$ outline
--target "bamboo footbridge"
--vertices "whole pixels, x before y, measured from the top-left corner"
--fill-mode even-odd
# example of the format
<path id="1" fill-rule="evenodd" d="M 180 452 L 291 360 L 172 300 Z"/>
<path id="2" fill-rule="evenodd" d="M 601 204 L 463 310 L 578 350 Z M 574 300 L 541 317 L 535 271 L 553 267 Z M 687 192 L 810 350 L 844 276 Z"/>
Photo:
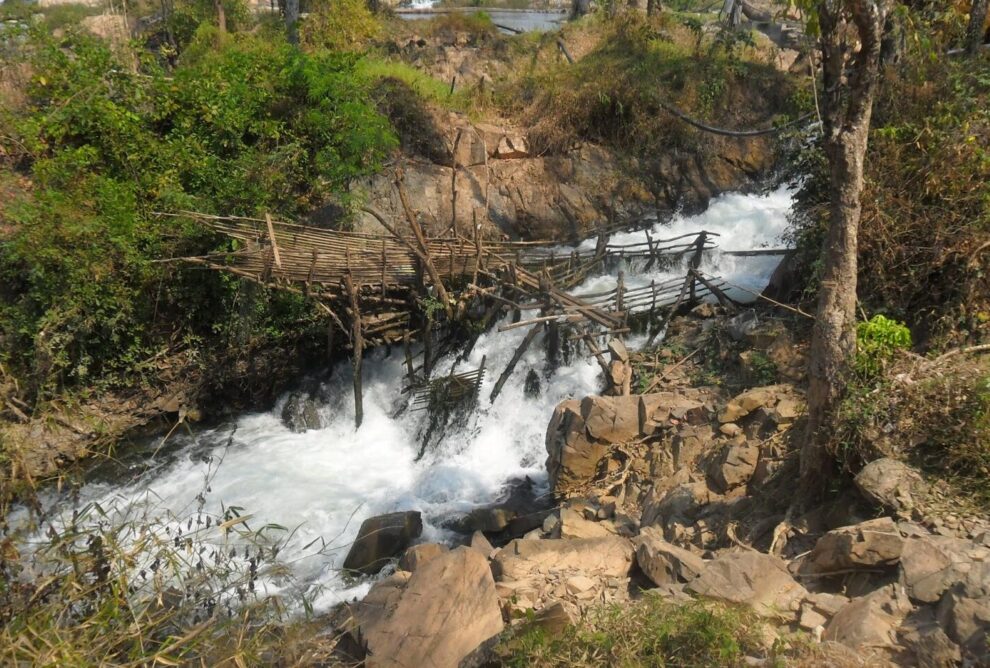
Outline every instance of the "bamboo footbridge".
<path id="1" fill-rule="evenodd" d="M 478 397 L 485 367 L 430 380 L 433 362 L 444 352 L 442 334 L 456 328 L 473 333 L 459 359 L 465 360 L 481 332 L 490 329 L 508 311 L 513 321 L 498 328 L 500 332 L 526 326 L 529 330 L 489 395 L 493 402 L 538 333 L 545 332 L 548 362 L 555 362 L 561 345 L 570 341 L 583 342 L 606 371 L 608 367 L 600 348 L 605 338 L 629 333 L 632 320 L 646 321 L 655 336 L 679 307 L 712 295 L 728 308 L 733 306 L 720 279 L 703 275 L 699 269 L 703 254 L 716 249 L 715 234 L 704 231 L 658 240 L 646 229 L 643 241 L 629 244 L 610 243 L 609 238 L 624 227 L 600 228 L 593 247 L 590 241 L 572 248 L 550 242 L 482 240 L 476 231 L 472 239 L 455 234 L 428 238 L 404 200 L 407 227 L 402 231 L 373 209 L 365 208 L 388 233 L 370 234 L 327 229 L 274 220 L 187 212 L 160 214 L 191 219 L 235 241 L 235 249 L 180 260 L 226 272 L 269 287 L 300 293 L 314 300 L 329 315 L 328 346 L 332 348 L 335 335 L 342 332 L 353 355 L 356 420 L 359 427 L 362 418 L 361 363 L 365 347 L 404 344 L 409 385 L 416 408 L 430 407 L 432 397 L 470 401 Z M 688 257 L 686 276 L 627 288 L 622 268 L 627 261 L 646 262 L 645 269 L 679 266 Z M 617 287 L 593 293 L 573 294 L 569 291 L 589 277 L 617 268 Z M 734 251 L 735 255 L 784 254 L 783 250 Z M 413 355 L 410 341 L 418 341 L 422 350 Z M 562 338 L 562 328 L 572 333 Z"/>

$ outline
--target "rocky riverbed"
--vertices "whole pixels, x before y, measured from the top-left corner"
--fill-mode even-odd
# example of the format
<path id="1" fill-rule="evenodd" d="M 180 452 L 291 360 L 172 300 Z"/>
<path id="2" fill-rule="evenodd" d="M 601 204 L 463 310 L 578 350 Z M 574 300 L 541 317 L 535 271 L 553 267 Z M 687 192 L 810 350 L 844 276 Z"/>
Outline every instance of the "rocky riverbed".
<path id="1" fill-rule="evenodd" d="M 406 514 L 368 521 L 351 550 L 369 560 L 391 561 L 394 572 L 375 584 L 365 599 L 338 610 L 335 619 L 351 640 L 346 651 L 367 656 L 370 665 L 485 665 L 500 634 L 510 628 L 538 626 L 551 636 L 605 604 L 627 604 L 650 593 L 681 604 L 700 598 L 746 607 L 765 620 L 767 652 L 778 638 L 805 633 L 827 663 L 838 665 L 984 665 L 989 659 L 987 637 L 990 621 L 990 524 L 984 516 L 948 511 L 944 493 L 908 465 L 891 458 L 876 459 L 856 475 L 853 488 L 796 518 L 786 514 L 796 472 L 793 455 L 804 408 L 800 377 L 795 382 L 751 387 L 735 394 L 718 387 L 688 387 L 676 381 L 651 395 L 591 396 L 561 402 L 548 426 L 545 445 L 553 500 L 551 508 L 513 508 L 510 503 L 497 504 L 466 519 L 475 531 L 462 546 L 416 542 Z M 775 349 L 787 332 L 768 322 L 743 334 L 741 358 Z M 731 321 L 702 308 L 674 328 L 691 339 L 729 329 Z"/>

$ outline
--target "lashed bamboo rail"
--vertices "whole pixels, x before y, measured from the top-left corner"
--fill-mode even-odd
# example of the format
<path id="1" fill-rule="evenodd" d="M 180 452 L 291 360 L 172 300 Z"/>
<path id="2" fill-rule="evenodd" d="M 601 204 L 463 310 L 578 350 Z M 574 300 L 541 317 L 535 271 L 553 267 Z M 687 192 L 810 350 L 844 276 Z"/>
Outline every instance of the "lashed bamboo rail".
<path id="1" fill-rule="evenodd" d="M 402 203 L 410 234 L 369 209 L 390 234 L 372 234 L 323 229 L 274 220 L 183 212 L 166 215 L 190 218 L 240 243 L 236 250 L 182 259 L 316 299 L 332 317 L 328 341 L 337 329 L 347 335 L 351 345 L 355 375 L 355 409 L 358 425 L 361 419 L 361 359 L 364 348 L 385 343 L 404 343 L 409 377 L 415 381 L 413 406 L 422 408 L 439 388 L 428 382 L 434 354 L 432 317 L 425 315 L 425 300 L 433 298 L 451 322 L 467 304 L 449 295 L 472 295 L 489 303 L 482 321 L 486 329 L 508 307 L 514 312 L 514 324 L 499 329 L 531 328 L 492 390 L 493 401 L 536 334 L 548 328 L 548 357 L 555 354 L 562 324 L 585 325 L 579 336 L 600 361 L 604 359 L 594 339 L 629 332 L 628 318 L 649 314 L 651 321 L 664 312 L 663 325 L 682 303 L 712 295 L 731 308 L 732 302 L 723 294 L 727 285 L 716 277 L 706 277 L 697 271 L 704 254 L 717 248 L 706 231 L 655 240 L 649 230 L 644 230 L 645 241 L 620 244 L 607 241 L 613 232 L 630 229 L 630 225 L 612 225 L 599 231 L 594 249 L 569 248 L 547 242 L 482 240 L 476 228 L 472 240 L 455 235 L 426 238 L 406 200 Z M 609 262 L 647 259 L 646 269 L 661 261 L 672 262 L 688 257 L 688 275 L 629 289 L 621 276 L 615 289 L 573 295 L 567 290 L 607 267 Z M 460 394 L 459 388 L 480 387 L 483 369 L 442 379 Z M 423 342 L 421 376 L 414 373 L 409 341 L 416 336 Z M 783 254 L 788 250 L 766 249 L 728 252 L 741 256 Z M 539 310 L 540 316 L 522 321 L 521 312 Z"/>

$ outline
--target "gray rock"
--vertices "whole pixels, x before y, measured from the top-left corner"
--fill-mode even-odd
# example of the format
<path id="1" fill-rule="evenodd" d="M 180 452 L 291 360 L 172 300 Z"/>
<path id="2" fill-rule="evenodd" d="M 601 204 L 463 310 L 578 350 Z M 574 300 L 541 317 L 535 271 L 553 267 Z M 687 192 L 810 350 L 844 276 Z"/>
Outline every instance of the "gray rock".
<path id="1" fill-rule="evenodd" d="M 889 458 L 881 458 L 866 465 L 855 478 L 854 482 L 858 490 L 869 500 L 891 511 L 900 511 L 913 509 L 927 495 L 928 486 L 916 470 L 900 461 Z"/>
<path id="2" fill-rule="evenodd" d="M 982 665 L 990 661 L 990 647 L 988 647 L 988 634 L 990 634 L 990 564 L 983 562 L 974 565 L 964 580 L 955 584 L 944 593 L 936 609 L 936 618 L 948 637 L 960 645 L 964 653 Z"/>
<path id="3" fill-rule="evenodd" d="M 283 423 L 292 431 L 298 433 L 313 429 L 319 429 L 323 427 L 316 400 L 302 393 L 291 395 L 282 409 L 281 418 Z"/>
<path id="4" fill-rule="evenodd" d="M 368 518 L 362 523 L 357 536 L 348 553 L 343 565 L 344 569 L 367 574 L 376 574 L 392 559 L 408 547 L 413 540 L 421 535 L 423 526 L 419 511 L 404 511 Z"/>

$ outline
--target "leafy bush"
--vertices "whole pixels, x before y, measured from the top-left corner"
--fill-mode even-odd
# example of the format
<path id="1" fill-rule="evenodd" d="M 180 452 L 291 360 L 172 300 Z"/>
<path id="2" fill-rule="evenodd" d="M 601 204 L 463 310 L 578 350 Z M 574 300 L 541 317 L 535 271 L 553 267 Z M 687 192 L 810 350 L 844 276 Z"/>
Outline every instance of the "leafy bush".
<path id="1" fill-rule="evenodd" d="M 199 270 L 158 263 L 161 258 L 194 255 L 227 246 L 188 221 L 157 215 L 161 211 L 192 210 L 222 214 L 300 216 L 331 199 L 345 197 L 350 180 L 374 171 L 395 142 L 387 121 L 375 111 L 355 56 L 321 51 L 306 55 L 277 37 L 236 34 L 218 42 L 215 28 L 202 27 L 170 76 L 152 61 L 135 73 L 99 40 L 73 31 L 58 40 L 42 30 L 32 30 L 24 47 L 11 57 L 26 60 L 32 74 L 25 107 L 0 111 L 0 142 L 18 169 L 30 175 L 31 188 L 4 207 L 5 222 L 11 231 L 0 248 L 0 325 L 4 346 L 0 358 L 37 388 L 49 390 L 104 379 L 118 379 L 157 351 L 201 336 L 219 349 L 255 336 L 265 338 L 288 330 L 308 313 L 302 298 L 280 295 L 267 304 L 264 291 L 239 296 L 238 281 Z"/>
<path id="2" fill-rule="evenodd" d="M 308 13 L 300 26 L 300 38 L 305 47 L 349 51 L 357 51 L 363 49 L 370 41 L 381 33 L 381 25 L 364 0 L 311 0 Z"/>
<path id="3" fill-rule="evenodd" d="M 531 128 L 530 138 L 535 150 L 542 152 L 567 151 L 577 140 L 593 140 L 610 144 L 642 160 L 652 161 L 679 148 L 712 155 L 722 139 L 692 128 L 662 109 L 660 102 L 673 105 L 708 122 L 735 127 L 764 125 L 769 117 L 790 107 L 791 78 L 763 60 L 752 48 L 717 49 L 707 58 L 697 58 L 694 50 L 703 34 L 662 17 L 648 18 L 635 13 L 621 13 L 605 23 L 597 46 L 571 66 L 561 60 L 551 66 L 540 67 L 537 61 L 502 98 L 506 113 L 518 113 Z M 547 48 L 557 48 L 551 40 Z"/>
<path id="4" fill-rule="evenodd" d="M 857 327 L 857 353 L 855 361 L 856 370 L 864 380 L 878 376 L 893 358 L 897 351 L 909 349 L 912 345 L 911 332 L 904 324 L 878 314 L 868 321 L 859 323 Z"/>

